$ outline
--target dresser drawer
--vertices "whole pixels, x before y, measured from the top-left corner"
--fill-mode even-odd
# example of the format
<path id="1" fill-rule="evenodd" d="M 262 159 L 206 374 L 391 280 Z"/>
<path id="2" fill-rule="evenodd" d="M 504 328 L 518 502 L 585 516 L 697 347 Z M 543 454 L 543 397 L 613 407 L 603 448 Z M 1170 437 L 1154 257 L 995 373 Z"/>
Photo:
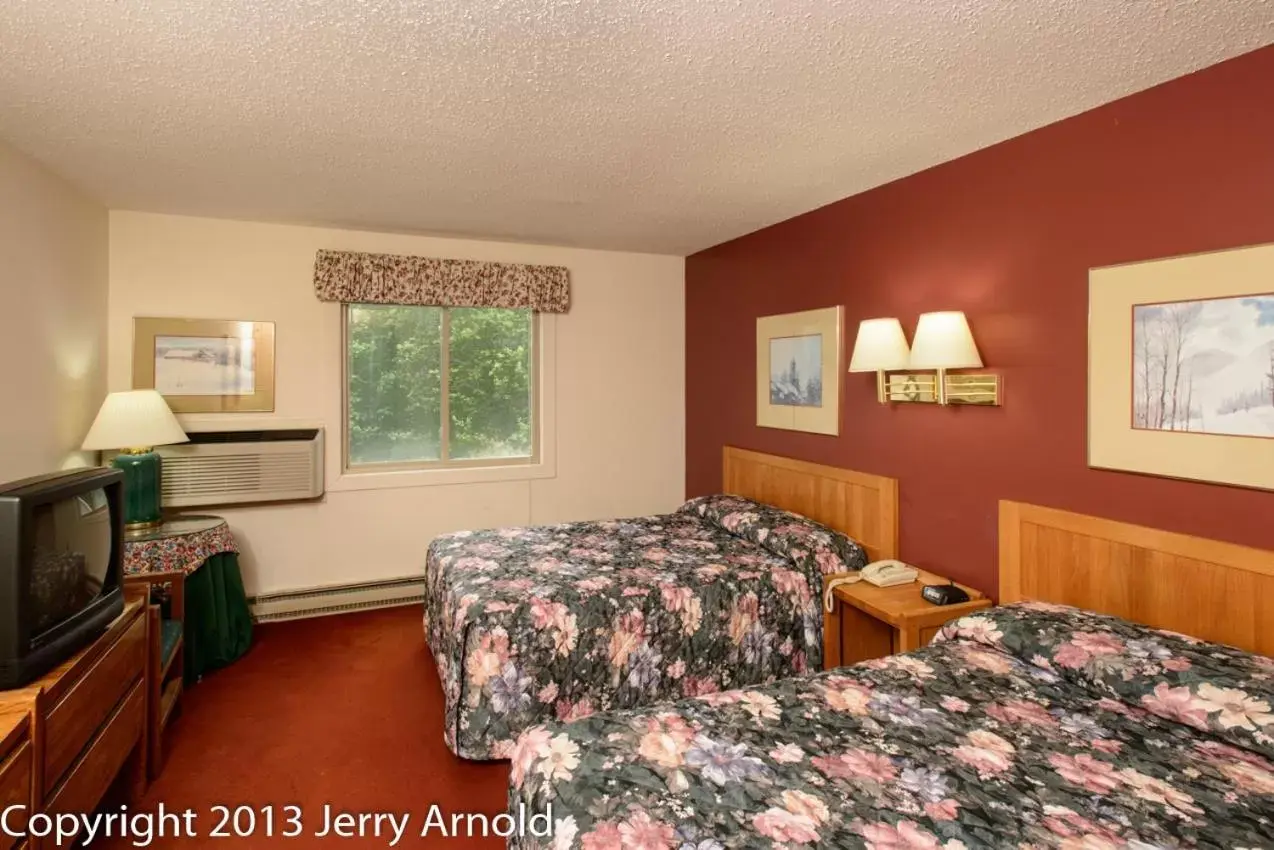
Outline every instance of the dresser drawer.
<path id="1" fill-rule="evenodd" d="M 0 762 L 0 813 L 12 806 L 18 805 L 29 806 L 32 798 L 32 750 L 29 743 L 23 742 L 10 756 Z M 18 839 L 9 837 L 5 832 L 0 831 L 0 850 L 9 850 L 16 845 Z M 26 816 L 19 818 L 10 817 L 7 826 L 14 831 L 20 831 L 25 828 Z"/>
<path id="2" fill-rule="evenodd" d="M 45 731 L 44 788 L 57 788 L 67 770 L 101 728 L 103 718 L 109 717 L 120 700 L 144 674 L 146 661 L 146 619 L 139 616 L 117 641 L 49 712 Z"/>
<path id="3" fill-rule="evenodd" d="M 145 712 L 145 693 L 144 682 L 137 682 L 92 742 L 92 747 L 67 773 L 65 780 L 46 803 L 45 810 L 50 815 L 93 811 L 131 753 L 141 740 L 144 732 Z"/>

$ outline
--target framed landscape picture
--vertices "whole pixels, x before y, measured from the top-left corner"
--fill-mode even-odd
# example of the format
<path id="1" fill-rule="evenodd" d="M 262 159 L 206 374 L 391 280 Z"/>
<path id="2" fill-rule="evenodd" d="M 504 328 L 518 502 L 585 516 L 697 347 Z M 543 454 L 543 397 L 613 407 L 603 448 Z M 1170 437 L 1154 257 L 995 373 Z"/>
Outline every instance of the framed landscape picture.
<path id="1" fill-rule="evenodd" d="M 1274 244 L 1094 270 L 1090 274 L 1089 461 L 1092 466 L 1274 490 Z"/>
<path id="2" fill-rule="evenodd" d="M 163 318 L 134 318 L 133 387 L 158 389 L 175 413 L 248 412 L 269 412 L 274 410 L 274 324 L 266 322 L 173 319 Z"/>
<path id="3" fill-rule="evenodd" d="M 757 424 L 761 426 L 833 435 L 839 434 L 839 368 L 841 344 L 842 307 L 823 309 L 757 318 Z"/>

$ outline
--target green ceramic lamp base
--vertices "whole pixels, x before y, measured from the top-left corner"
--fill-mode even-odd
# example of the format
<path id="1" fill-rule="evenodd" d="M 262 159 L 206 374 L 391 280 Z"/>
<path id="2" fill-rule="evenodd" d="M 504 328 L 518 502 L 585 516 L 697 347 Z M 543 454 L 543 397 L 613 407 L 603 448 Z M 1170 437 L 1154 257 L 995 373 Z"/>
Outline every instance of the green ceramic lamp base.
<path id="1" fill-rule="evenodd" d="M 161 489 L 162 460 L 152 449 L 128 449 L 114 457 L 112 465 L 124 473 L 123 497 L 125 526 L 131 530 L 159 525 L 162 520 Z"/>

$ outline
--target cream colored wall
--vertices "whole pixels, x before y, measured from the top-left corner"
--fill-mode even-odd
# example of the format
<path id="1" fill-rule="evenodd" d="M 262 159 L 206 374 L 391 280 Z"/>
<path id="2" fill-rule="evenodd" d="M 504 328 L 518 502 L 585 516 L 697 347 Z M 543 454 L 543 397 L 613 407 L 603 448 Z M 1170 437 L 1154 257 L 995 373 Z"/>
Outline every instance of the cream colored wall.
<path id="1" fill-rule="evenodd" d="M 77 450 L 104 396 L 107 293 L 107 211 L 31 159 L 0 143 L 0 355 L 4 408 L 0 416 L 0 482 L 84 464 Z"/>
<path id="2" fill-rule="evenodd" d="M 321 502 L 217 511 L 228 517 L 245 552 L 242 561 L 249 594 L 420 574 L 427 544 L 436 534 L 451 530 L 668 511 L 680 503 L 684 488 L 684 263 L 683 258 L 122 212 L 110 213 L 109 383 L 114 391 L 130 386 L 132 317 L 155 316 L 272 321 L 276 323 L 276 417 L 325 425 L 329 442 L 337 445 L 341 436 L 341 350 L 339 305 L 318 302 L 311 287 L 315 250 L 327 248 L 564 265 L 572 271 L 572 310 L 554 319 L 555 367 L 556 476 L 544 479 L 328 492 Z M 339 474 L 339 451 L 329 451 L 326 473 L 330 489 Z"/>

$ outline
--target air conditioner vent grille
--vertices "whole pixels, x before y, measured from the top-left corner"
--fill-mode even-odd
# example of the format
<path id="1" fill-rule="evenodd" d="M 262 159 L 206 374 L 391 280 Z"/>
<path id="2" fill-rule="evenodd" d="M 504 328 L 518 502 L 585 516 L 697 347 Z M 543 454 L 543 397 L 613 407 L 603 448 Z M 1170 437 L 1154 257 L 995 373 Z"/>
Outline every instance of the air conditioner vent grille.
<path id="1" fill-rule="evenodd" d="M 162 496 L 164 506 L 187 507 L 283 501 L 316 498 L 323 494 L 323 429 L 297 431 L 293 429 L 282 433 L 297 439 L 263 439 L 261 430 L 245 432 L 243 441 L 234 440 L 234 432 L 219 432 L 213 441 L 193 439 L 191 443 L 157 448 L 163 459 Z"/>

